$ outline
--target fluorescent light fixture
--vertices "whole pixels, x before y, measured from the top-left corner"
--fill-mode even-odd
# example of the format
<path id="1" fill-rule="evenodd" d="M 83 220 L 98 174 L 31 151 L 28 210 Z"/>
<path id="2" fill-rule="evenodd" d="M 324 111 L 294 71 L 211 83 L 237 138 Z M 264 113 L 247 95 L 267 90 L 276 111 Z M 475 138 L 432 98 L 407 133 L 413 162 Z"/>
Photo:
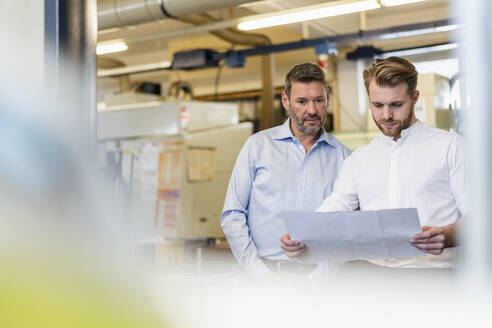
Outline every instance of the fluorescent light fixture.
<path id="1" fill-rule="evenodd" d="M 112 40 L 114 41 L 104 42 L 100 43 L 97 45 L 96 54 L 99 55 L 118 52 L 125 51 L 129 48 L 128 47 L 127 45 L 124 41 L 118 40 Z"/>
<path id="2" fill-rule="evenodd" d="M 388 7 L 393 6 L 403 5 L 411 3 L 420 2 L 425 1 L 423 0 L 380 0 L 381 5 Z"/>
<path id="3" fill-rule="evenodd" d="M 412 49 L 400 50 L 396 51 L 386 52 L 384 54 L 376 56 L 379 58 L 385 58 L 393 56 L 408 56 L 427 53 L 456 49 L 459 45 L 456 43 L 448 43 L 450 44 L 446 44 L 424 47 L 423 47 Z"/>
<path id="4" fill-rule="evenodd" d="M 346 14 L 381 8 L 377 0 L 365 0 L 363 1 L 340 1 L 318 5 L 304 7 L 305 10 L 300 11 L 296 9 L 286 11 L 281 14 L 269 14 L 261 15 L 257 19 L 245 20 L 241 22 L 237 25 L 237 29 L 246 31 L 251 30 L 275 26 L 288 24 L 317 19 Z"/>
<path id="5" fill-rule="evenodd" d="M 379 36 L 378 38 L 381 39 L 392 39 L 397 38 L 417 36 L 422 35 L 434 33 L 444 32 L 456 30 L 459 26 L 460 25 L 454 24 L 449 24 L 451 25 L 447 25 L 436 27 L 426 28 L 422 29 L 407 31 L 397 32 L 384 34 Z"/>
<path id="6" fill-rule="evenodd" d="M 98 70 L 97 75 L 99 77 L 107 77 L 124 75 L 129 74 L 143 73 L 148 72 L 171 68 L 172 63 L 169 61 L 164 61 L 160 62 L 138 65 L 121 67 L 109 69 L 102 69 Z"/>

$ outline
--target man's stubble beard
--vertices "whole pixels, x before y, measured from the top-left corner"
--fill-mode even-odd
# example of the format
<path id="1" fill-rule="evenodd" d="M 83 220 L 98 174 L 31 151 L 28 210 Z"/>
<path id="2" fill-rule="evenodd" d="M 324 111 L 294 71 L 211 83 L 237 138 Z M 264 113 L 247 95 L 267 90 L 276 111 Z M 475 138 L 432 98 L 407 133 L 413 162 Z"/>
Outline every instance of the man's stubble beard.
<path id="1" fill-rule="evenodd" d="M 408 116 L 404 120 L 400 121 L 396 121 L 392 119 L 390 120 L 380 120 L 378 123 L 372 114 L 373 120 L 377 126 L 383 134 L 390 137 L 394 137 L 398 135 L 401 135 L 401 131 L 410 127 L 410 123 L 412 120 L 414 110 L 414 106 L 412 106 L 411 110 Z M 398 122 L 400 123 L 398 128 L 394 131 L 394 133 L 390 135 L 385 133 L 385 131 L 383 127 L 382 126 L 383 123 L 392 123 L 394 122 Z"/>
<path id="2" fill-rule="evenodd" d="M 315 135 L 319 133 L 324 124 L 326 120 L 327 115 L 327 111 L 325 111 L 325 115 L 322 117 L 317 116 L 319 115 L 314 115 L 310 117 L 316 117 L 320 119 L 320 124 L 314 127 L 310 127 L 306 126 L 303 125 L 303 121 L 299 121 L 293 110 L 289 110 L 289 116 L 293 122 L 294 124 L 300 132 L 306 135 Z"/>

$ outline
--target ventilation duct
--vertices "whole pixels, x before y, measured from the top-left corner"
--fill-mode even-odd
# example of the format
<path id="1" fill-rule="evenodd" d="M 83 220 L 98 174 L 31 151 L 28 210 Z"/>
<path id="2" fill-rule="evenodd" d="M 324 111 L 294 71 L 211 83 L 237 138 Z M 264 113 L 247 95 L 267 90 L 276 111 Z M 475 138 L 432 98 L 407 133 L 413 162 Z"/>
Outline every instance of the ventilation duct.
<path id="1" fill-rule="evenodd" d="M 226 8 L 232 7 L 244 3 L 253 2 L 253 0 L 203 0 L 197 1 L 175 0 L 98 0 L 98 26 L 99 30 L 112 28 L 133 26 L 138 24 L 170 18 L 176 18 L 188 15 L 205 12 L 211 10 Z"/>
<path id="2" fill-rule="evenodd" d="M 233 28 L 226 28 L 226 29 L 210 31 L 210 33 L 226 41 L 236 45 L 257 46 L 265 46 L 273 44 L 270 39 L 266 35 L 250 33 L 243 32 Z M 218 20 L 211 16 L 205 13 L 200 14 L 192 15 L 182 17 L 178 20 L 197 26 L 211 24 L 218 22 Z"/>

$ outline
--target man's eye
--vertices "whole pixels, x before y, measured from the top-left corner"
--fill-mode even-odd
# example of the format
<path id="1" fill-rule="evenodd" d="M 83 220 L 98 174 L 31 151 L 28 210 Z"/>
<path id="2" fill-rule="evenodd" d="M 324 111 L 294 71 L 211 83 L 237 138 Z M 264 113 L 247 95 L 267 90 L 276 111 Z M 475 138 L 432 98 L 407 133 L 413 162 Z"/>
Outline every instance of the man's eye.
<path id="1" fill-rule="evenodd" d="M 381 108 L 384 106 L 381 104 L 377 103 L 372 105 L 376 108 Z"/>
<path id="2" fill-rule="evenodd" d="M 398 108 L 402 106 L 404 104 L 400 103 L 395 103 L 391 105 L 393 106 L 392 107 Z"/>
<path id="3" fill-rule="evenodd" d="M 306 104 L 307 102 L 307 101 L 303 99 L 299 99 L 296 101 L 300 104 Z"/>
<path id="4" fill-rule="evenodd" d="M 317 98 L 316 100 L 315 98 L 315 103 L 320 104 L 324 103 L 325 102 L 324 98 Z"/>

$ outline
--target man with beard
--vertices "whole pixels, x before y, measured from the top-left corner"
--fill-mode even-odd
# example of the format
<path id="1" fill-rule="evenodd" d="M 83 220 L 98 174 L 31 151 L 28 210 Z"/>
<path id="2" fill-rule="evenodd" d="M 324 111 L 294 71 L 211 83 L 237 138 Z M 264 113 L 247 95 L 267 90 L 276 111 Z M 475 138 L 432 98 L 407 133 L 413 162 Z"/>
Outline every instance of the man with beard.
<path id="1" fill-rule="evenodd" d="M 416 89 L 418 73 L 413 65 L 405 59 L 397 57 L 390 57 L 386 59 L 378 59 L 363 74 L 373 119 L 382 133 L 369 144 L 356 150 L 344 163 L 331 195 L 324 200 L 318 211 L 360 210 L 376 210 L 394 208 L 417 208 L 422 230 L 410 239 L 411 244 L 421 250 L 428 253 L 427 256 L 410 259 L 371 261 L 376 264 L 393 267 L 454 267 L 454 257 L 455 249 L 448 248 L 454 245 L 456 221 L 469 212 L 469 205 L 464 192 L 464 167 L 463 140 L 458 134 L 427 126 L 416 119 L 414 109 L 420 93 Z M 281 239 L 281 246 L 289 257 L 298 257 L 305 248 L 304 244 L 290 239 L 286 233 Z"/>
<path id="2" fill-rule="evenodd" d="M 280 211 L 292 210 L 301 211 L 314 211 L 330 193 L 334 182 L 345 158 L 349 155 L 350 151 L 332 136 L 327 134 L 323 127 L 327 115 L 328 97 L 324 73 L 317 65 L 306 63 L 292 67 L 285 79 L 285 89 L 282 93 L 282 103 L 289 117 L 283 125 L 262 131 L 253 135 L 247 140 L 238 156 L 230 181 L 221 218 L 221 225 L 234 255 L 245 271 L 254 277 L 262 278 L 272 271 L 282 270 L 308 273 L 313 267 L 298 267 L 290 262 L 280 247 L 278 240 L 287 230 Z"/>

